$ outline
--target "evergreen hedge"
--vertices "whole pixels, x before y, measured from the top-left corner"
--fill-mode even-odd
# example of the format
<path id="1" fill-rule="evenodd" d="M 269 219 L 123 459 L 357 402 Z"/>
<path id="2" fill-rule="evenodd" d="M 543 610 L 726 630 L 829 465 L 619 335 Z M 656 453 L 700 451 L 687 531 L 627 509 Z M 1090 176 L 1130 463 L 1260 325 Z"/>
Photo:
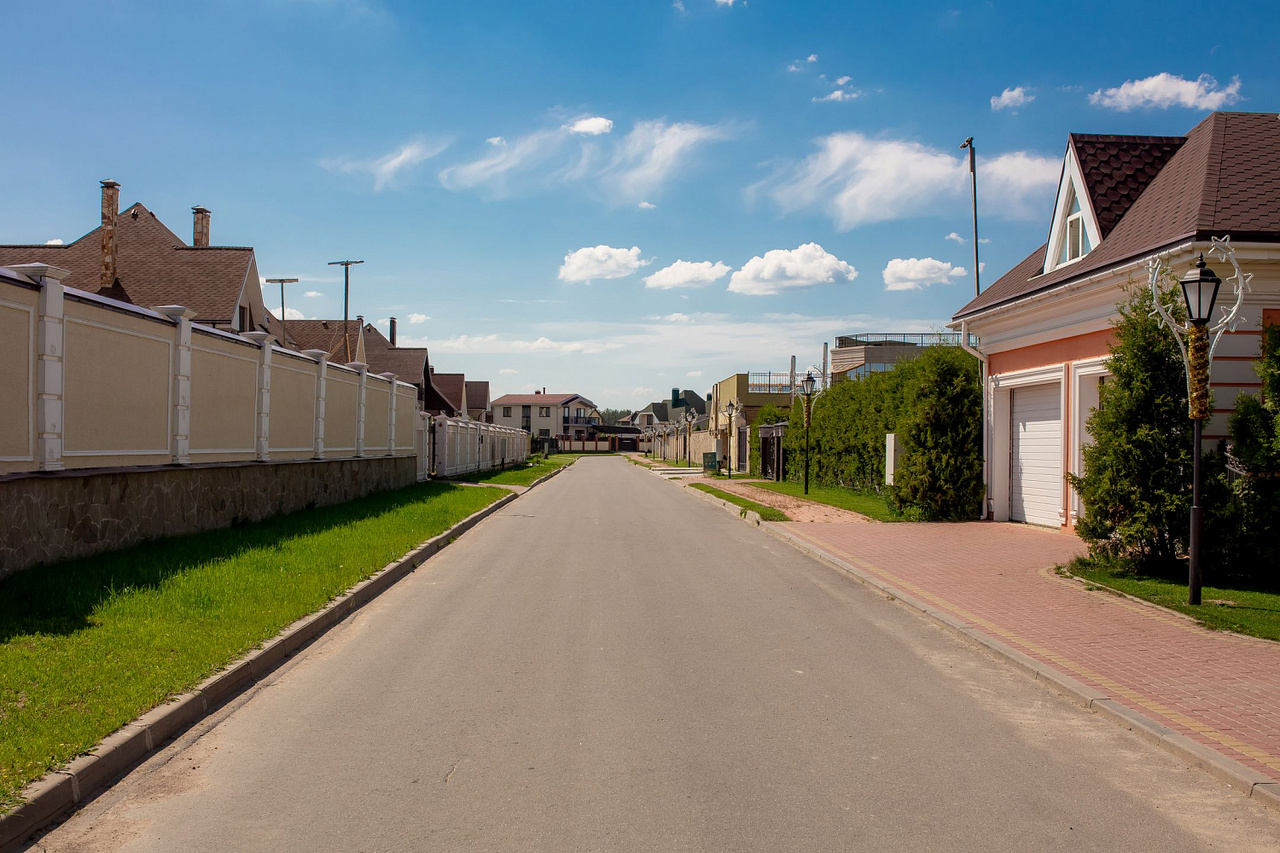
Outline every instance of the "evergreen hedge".
<path id="1" fill-rule="evenodd" d="M 837 382 L 814 399 L 810 431 L 810 482 L 873 492 L 884 492 L 885 434 L 898 433 L 900 453 L 894 487 L 888 487 L 889 502 L 911 518 L 957 520 L 977 517 L 983 496 L 981 444 L 981 393 L 978 360 L 957 347 L 928 347 L 914 360 L 849 381 Z M 784 440 L 788 461 L 788 480 L 803 480 L 804 452 L 803 400 L 796 399 Z"/>

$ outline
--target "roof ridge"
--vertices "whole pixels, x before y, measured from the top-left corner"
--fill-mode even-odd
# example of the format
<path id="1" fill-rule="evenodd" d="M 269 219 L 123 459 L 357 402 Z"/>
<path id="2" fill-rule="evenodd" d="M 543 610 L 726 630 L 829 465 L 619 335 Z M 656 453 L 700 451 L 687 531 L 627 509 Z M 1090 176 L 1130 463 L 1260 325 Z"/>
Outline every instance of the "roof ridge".
<path id="1" fill-rule="evenodd" d="M 1218 199 L 1222 174 L 1222 162 L 1225 146 L 1227 127 L 1226 115 L 1215 111 L 1205 121 L 1211 123 L 1209 144 L 1205 159 L 1205 172 L 1196 224 L 1196 230 L 1211 230 L 1217 222 Z"/>

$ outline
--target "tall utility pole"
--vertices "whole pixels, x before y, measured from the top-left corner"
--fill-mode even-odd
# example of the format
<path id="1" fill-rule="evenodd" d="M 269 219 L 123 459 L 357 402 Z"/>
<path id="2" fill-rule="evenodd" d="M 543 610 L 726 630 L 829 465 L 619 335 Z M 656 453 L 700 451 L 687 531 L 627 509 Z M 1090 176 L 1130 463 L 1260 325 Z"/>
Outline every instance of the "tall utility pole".
<path id="1" fill-rule="evenodd" d="M 264 280 L 268 283 L 277 283 L 280 285 L 281 303 L 281 346 L 287 346 L 286 323 L 285 312 L 285 290 L 284 285 L 288 283 L 296 283 L 300 280 L 297 278 L 273 278 Z"/>
<path id="2" fill-rule="evenodd" d="M 351 362 L 352 357 L 348 332 L 349 302 L 349 272 L 350 266 L 364 263 L 364 260 L 341 260 L 327 263 L 330 265 L 342 265 L 344 269 L 344 297 L 343 332 L 347 363 Z"/>
<path id="3" fill-rule="evenodd" d="M 968 164 L 971 175 L 972 208 L 973 224 L 973 252 L 974 256 L 973 269 L 975 288 L 975 297 L 980 294 L 979 267 L 978 218 L 977 214 L 975 148 L 972 137 L 968 137 L 959 148 L 968 150 Z"/>

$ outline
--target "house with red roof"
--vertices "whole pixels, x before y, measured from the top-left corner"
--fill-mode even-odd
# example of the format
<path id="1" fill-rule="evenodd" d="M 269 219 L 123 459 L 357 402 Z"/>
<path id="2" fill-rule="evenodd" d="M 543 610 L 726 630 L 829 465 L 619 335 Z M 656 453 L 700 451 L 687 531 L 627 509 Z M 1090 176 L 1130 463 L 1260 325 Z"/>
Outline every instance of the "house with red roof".
<path id="1" fill-rule="evenodd" d="M 1211 379 L 1215 410 L 1205 429 L 1206 443 L 1228 438 L 1228 421 L 1239 393 L 1257 393 L 1259 382 L 1251 367 L 1258 356 L 1262 325 L 1280 321 L 1280 118 L 1276 114 L 1215 112 L 1183 136 L 1167 137 L 1070 134 L 1046 242 L 955 314 L 949 326 L 967 335 L 985 364 L 984 439 L 989 517 L 1071 529 L 1083 508 L 1064 476 L 1082 471 L 1081 449 L 1090 441 L 1085 426 L 1108 376 L 1107 361 L 1117 309 L 1131 288 L 1148 284 L 1148 260 L 1162 257 L 1175 276 L 1183 276 L 1215 237 L 1229 237 L 1240 266 L 1254 275 L 1240 325 L 1225 334 L 1215 354 Z M 1229 308 L 1235 297 L 1224 283 L 1217 305 Z M 1224 282 L 1233 270 L 1217 269 Z"/>

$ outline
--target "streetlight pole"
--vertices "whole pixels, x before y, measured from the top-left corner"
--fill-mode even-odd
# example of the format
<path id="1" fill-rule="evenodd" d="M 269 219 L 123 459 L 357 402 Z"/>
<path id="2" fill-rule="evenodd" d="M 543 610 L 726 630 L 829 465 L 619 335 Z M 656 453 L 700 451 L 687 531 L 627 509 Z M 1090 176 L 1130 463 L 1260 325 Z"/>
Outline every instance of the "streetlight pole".
<path id="1" fill-rule="evenodd" d="M 809 454 L 810 442 L 810 426 L 812 401 L 816 385 L 816 381 L 810 370 L 801 382 L 804 401 L 804 426 L 805 432 L 804 455 L 804 494 L 809 495 L 810 458 Z"/>
<path id="2" fill-rule="evenodd" d="M 733 449 L 733 433 L 735 426 L 734 418 L 735 412 L 735 405 L 732 399 L 727 404 L 726 409 L 728 420 L 726 431 L 726 438 L 727 478 L 732 479 L 733 459 L 732 451 Z"/>
<path id="3" fill-rule="evenodd" d="M 281 305 L 281 346 L 287 346 L 285 307 L 285 289 L 284 285 L 288 283 L 296 283 L 300 280 L 297 278 L 276 278 L 264 280 L 268 283 L 277 283 L 280 285 Z"/>
<path id="4" fill-rule="evenodd" d="M 349 270 L 352 265 L 364 264 L 364 260 L 341 260 L 327 263 L 330 265 L 340 265 L 344 267 L 343 327 L 344 344 L 346 351 L 346 362 L 350 363 L 352 359 L 348 332 L 349 304 Z"/>
<path id="5" fill-rule="evenodd" d="M 978 220 L 976 196 L 976 152 L 973 139 L 970 135 L 959 148 L 968 150 L 968 165 L 971 177 L 972 218 L 973 224 L 973 270 L 975 289 L 975 297 L 980 295 L 980 278 L 978 226 Z"/>

